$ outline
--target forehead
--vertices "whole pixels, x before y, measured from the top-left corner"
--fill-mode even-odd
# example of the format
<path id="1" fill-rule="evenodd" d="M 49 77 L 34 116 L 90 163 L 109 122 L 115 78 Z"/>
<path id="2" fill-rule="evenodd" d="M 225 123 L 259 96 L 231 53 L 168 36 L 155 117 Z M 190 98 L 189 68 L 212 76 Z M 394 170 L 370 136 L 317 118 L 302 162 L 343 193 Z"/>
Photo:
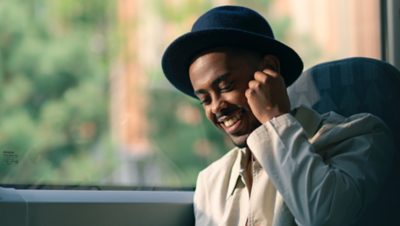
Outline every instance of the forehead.
<path id="1" fill-rule="evenodd" d="M 220 48 L 216 48 L 209 50 L 203 52 L 194 57 L 191 64 L 190 65 L 191 68 L 193 64 L 200 62 L 204 62 L 211 63 L 206 61 L 208 60 L 212 61 L 211 62 L 216 59 L 227 61 L 231 61 L 241 59 L 241 60 L 245 60 L 251 58 L 257 57 L 259 58 L 261 54 L 258 54 L 258 53 L 254 51 L 241 48 L 233 47 L 218 47 Z"/>
<path id="2" fill-rule="evenodd" d="M 250 69 L 257 65 L 261 56 L 253 52 L 246 50 L 238 49 L 234 49 L 222 48 L 207 52 L 206 52 L 197 57 L 192 63 L 189 68 L 189 76 L 194 90 L 203 84 L 206 84 L 224 75 L 227 77 L 233 73 L 231 72 L 236 72 L 233 74 L 240 74 L 245 71 Z"/>
<path id="3" fill-rule="evenodd" d="M 238 57 L 228 52 L 224 51 L 217 51 L 213 52 L 209 52 L 202 55 L 196 58 L 190 66 L 189 69 L 189 75 L 192 85 L 195 90 L 200 86 L 205 85 L 224 75 L 228 74 L 230 71 L 234 70 Z"/>
<path id="4" fill-rule="evenodd" d="M 199 72 L 199 70 L 203 72 L 205 70 L 218 67 L 228 67 L 231 61 L 234 60 L 233 54 L 230 53 L 225 51 L 215 51 L 213 52 L 208 52 L 201 55 L 196 58 L 191 64 L 189 68 L 189 75 L 195 74 Z"/>

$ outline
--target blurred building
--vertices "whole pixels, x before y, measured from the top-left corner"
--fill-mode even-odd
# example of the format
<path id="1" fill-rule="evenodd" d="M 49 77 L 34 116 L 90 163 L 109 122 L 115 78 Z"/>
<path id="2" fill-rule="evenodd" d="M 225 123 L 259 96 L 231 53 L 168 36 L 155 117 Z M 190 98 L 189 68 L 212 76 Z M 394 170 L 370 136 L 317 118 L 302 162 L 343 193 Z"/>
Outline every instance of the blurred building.
<path id="1" fill-rule="evenodd" d="M 114 179 L 116 184 L 137 185 L 143 185 L 152 184 L 155 180 L 159 180 L 158 168 L 147 166 L 148 159 L 151 158 L 152 148 L 149 138 L 149 128 L 147 112 L 148 98 L 148 76 L 145 69 L 155 62 L 148 59 L 154 59 L 155 50 L 157 39 L 155 30 L 157 26 L 161 26 L 160 22 L 156 20 L 157 16 L 153 14 L 148 1 L 142 0 L 118 0 L 117 8 L 119 39 L 119 48 L 120 52 L 111 72 L 110 81 L 111 107 L 110 105 L 112 137 L 116 144 L 120 158 L 118 170 L 114 174 Z"/>
<path id="2" fill-rule="evenodd" d="M 329 60 L 353 56 L 365 56 L 379 59 L 381 57 L 380 44 L 380 17 L 379 0 L 326 0 L 322 1 L 318 0 L 279 0 L 274 2 L 271 14 L 278 17 L 283 16 L 289 16 L 292 23 L 291 37 L 287 41 L 298 51 L 300 55 L 307 52 L 307 45 L 302 44 L 302 38 L 307 37 L 311 42 L 315 43 L 319 51 L 319 56 L 315 59 L 305 59 L 306 65 L 311 66 L 318 62 L 323 62 Z"/>

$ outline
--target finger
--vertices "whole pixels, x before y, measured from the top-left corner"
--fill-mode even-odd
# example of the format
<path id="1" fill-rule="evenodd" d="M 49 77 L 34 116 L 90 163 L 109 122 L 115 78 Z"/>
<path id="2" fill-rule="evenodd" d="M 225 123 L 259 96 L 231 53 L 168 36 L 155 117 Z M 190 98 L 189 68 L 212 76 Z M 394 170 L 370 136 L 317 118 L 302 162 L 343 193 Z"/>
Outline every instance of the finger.
<path id="1" fill-rule="evenodd" d="M 252 89 L 250 88 L 246 90 L 245 93 L 246 98 L 249 99 L 253 96 L 254 96 L 256 92 Z"/>
<path id="2" fill-rule="evenodd" d="M 255 80 L 260 82 L 264 84 L 267 84 L 269 81 L 269 75 L 264 73 L 265 72 L 258 71 L 256 73 L 255 71 L 254 78 Z"/>
<path id="3" fill-rule="evenodd" d="M 275 78 L 276 76 L 277 78 L 280 74 L 276 71 L 272 69 L 268 68 L 266 68 L 263 70 L 263 74 L 264 73 Z"/>
<path id="4" fill-rule="evenodd" d="M 250 82 L 249 80 L 248 87 L 251 89 L 256 90 L 260 90 L 262 84 L 261 83 L 261 82 L 255 80 L 251 80 Z"/>

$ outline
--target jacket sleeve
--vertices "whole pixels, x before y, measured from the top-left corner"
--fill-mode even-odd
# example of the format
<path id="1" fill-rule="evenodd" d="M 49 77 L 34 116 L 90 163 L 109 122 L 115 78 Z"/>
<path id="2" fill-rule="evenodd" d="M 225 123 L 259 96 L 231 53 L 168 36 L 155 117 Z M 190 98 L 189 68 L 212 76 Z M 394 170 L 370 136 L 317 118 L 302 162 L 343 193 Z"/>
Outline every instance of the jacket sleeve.
<path id="1" fill-rule="evenodd" d="M 248 138 L 248 146 L 280 193 L 295 219 L 297 224 L 306 226 L 317 225 L 347 225 L 352 223 L 359 215 L 363 207 L 374 201 L 389 170 L 394 149 L 387 129 L 380 120 L 368 114 L 359 115 L 346 119 L 335 125 L 328 125 L 329 129 L 322 128 L 311 138 L 315 140 L 311 144 L 305 132 L 299 122 L 290 114 L 285 114 L 273 119 L 256 129 Z"/>

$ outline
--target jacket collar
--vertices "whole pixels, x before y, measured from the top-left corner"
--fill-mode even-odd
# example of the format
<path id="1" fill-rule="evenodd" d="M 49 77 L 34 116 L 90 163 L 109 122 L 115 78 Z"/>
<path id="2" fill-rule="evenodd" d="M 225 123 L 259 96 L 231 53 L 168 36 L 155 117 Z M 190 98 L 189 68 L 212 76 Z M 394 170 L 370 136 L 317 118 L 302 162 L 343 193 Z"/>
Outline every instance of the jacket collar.
<path id="1" fill-rule="evenodd" d="M 322 119 L 320 114 L 313 110 L 309 108 L 304 106 L 299 106 L 301 107 L 295 109 L 290 113 L 293 115 L 303 128 L 309 140 L 317 131 L 320 126 Z M 249 155 L 247 148 L 236 148 L 233 150 L 237 152 L 236 159 L 232 167 L 231 173 L 229 181 L 227 195 L 226 199 L 228 199 L 233 193 L 238 183 L 241 178 L 241 173 L 243 173 L 247 166 Z"/>

